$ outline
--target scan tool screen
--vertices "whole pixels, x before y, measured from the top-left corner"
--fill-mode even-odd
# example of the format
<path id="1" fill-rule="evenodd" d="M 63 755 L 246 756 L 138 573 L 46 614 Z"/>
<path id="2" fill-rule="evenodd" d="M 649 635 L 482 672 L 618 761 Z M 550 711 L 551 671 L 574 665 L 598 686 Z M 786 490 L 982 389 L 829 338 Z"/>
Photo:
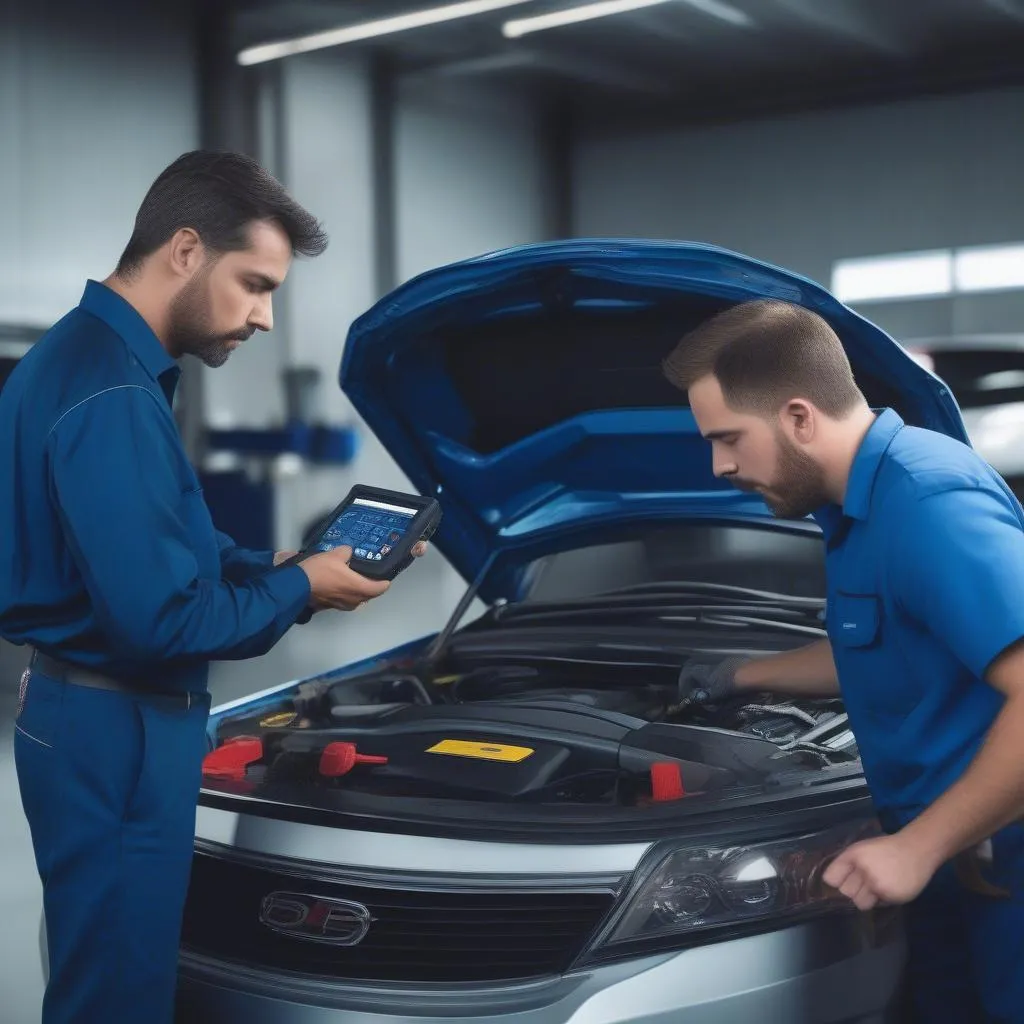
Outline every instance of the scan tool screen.
<path id="1" fill-rule="evenodd" d="M 379 561 L 387 555 L 404 537 L 418 510 L 397 505 L 357 497 L 343 509 L 315 546 L 315 551 L 324 552 L 345 545 L 350 546 L 354 557 Z"/>

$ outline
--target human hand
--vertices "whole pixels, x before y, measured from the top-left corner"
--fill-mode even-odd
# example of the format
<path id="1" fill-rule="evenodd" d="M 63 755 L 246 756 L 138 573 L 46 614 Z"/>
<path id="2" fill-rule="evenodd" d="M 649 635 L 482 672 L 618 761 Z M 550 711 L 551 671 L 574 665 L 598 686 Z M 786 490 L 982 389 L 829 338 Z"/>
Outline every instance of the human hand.
<path id="1" fill-rule="evenodd" d="M 300 552 L 295 551 L 285 550 L 274 553 L 273 564 L 276 568 Z M 420 541 L 411 549 L 411 553 L 416 557 L 421 557 L 426 554 L 428 547 L 426 542 Z"/>
<path id="2" fill-rule="evenodd" d="M 330 551 L 314 555 L 298 563 L 309 579 L 311 592 L 311 606 L 318 611 L 327 608 L 350 611 L 385 592 L 390 586 L 389 581 L 375 581 L 361 575 L 351 568 L 348 563 L 352 555 L 352 547 L 342 546 Z"/>
<path id="3" fill-rule="evenodd" d="M 739 656 L 722 659 L 705 660 L 698 658 L 691 659 L 685 663 L 679 675 L 678 686 L 680 699 L 701 703 L 717 703 L 736 693 L 736 673 L 740 666 L 746 663 L 749 659 Z"/>
<path id="4" fill-rule="evenodd" d="M 923 891 L 940 865 L 934 859 L 909 843 L 903 835 L 896 833 L 855 843 L 834 859 L 822 876 L 824 882 L 850 899 L 860 910 L 865 911 L 881 904 L 902 904 L 911 902 Z"/>

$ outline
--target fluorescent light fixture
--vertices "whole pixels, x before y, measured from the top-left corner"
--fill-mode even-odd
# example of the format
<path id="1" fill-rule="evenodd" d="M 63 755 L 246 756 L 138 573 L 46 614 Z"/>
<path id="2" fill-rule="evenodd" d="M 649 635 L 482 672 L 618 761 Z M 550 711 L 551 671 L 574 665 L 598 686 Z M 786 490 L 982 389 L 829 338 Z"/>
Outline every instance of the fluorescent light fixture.
<path id="1" fill-rule="evenodd" d="M 963 248 L 955 253 L 954 267 L 956 290 L 964 292 L 1024 288 L 1024 244 Z"/>
<path id="2" fill-rule="evenodd" d="M 532 17 L 507 21 L 501 29 L 506 38 L 517 38 L 528 34 L 637 10 L 669 2 L 669 0 L 601 0 L 603 1 Z"/>
<path id="3" fill-rule="evenodd" d="M 953 254 L 949 249 L 868 258 L 839 260 L 834 264 L 831 291 L 842 302 L 873 301 L 946 295 L 953 290 Z"/>
<path id="4" fill-rule="evenodd" d="M 237 56 L 237 63 L 247 66 L 313 51 L 482 14 L 527 3 L 534 0 L 465 0 L 457 2 L 329 30 L 289 40 L 254 46 L 241 51 Z"/>
<path id="5" fill-rule="evenodd" d="M 503 25 L 502 32 L 508 38 L 517 38 L 535 32 L 551 29 L 642 9 L 665 3 L 670 0 L 603 0 L 596 2 L 527 18 L 510 20 Z M 734 25 L 747 27 L 753 24 L 752 19 L 744 12 L 720 0 L 674 0 Z"/>
<path id="6" fill-rule="evenodd" d="M 749 27 L 754 24 L 753 19 L 743 11 L 720 0 L 681 0 L 690 6 L 711 16 L 739 27 Z"/>

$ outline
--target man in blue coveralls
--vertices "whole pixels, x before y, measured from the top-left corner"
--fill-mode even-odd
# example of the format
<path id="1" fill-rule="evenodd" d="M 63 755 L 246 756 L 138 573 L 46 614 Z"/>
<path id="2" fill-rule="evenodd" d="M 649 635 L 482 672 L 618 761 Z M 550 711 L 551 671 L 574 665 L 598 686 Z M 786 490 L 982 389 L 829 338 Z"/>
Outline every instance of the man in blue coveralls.
<path id="1" fill-rule="evenodd" d="M 823 531 L 826 549 L 828 639 L 788 653 L 757 659 L 691 663 L 685 670 L 691 691 L 701 699 L 717 700 L 739 690 L 771 690 L 807 696 L 838 695 L 840 684 L 884 835 L 852 845 L 830 864 L 824 879 L 865 911 L 879 904 L 908 904 L 911 985 L 919 1017 L 924 1022 L 1024 1021 L 1024 741 L 1024 511 L 1000 477 L 967 446 L 940 433 L 906 426 L 894 410 L 873 411 L 858 388 L 839 339 L 821 316 L 779 301 L 756 301 L 730 308 L 692 331 L 665 361 L 666 377 L 685 392 L 702 435 L 712 444 L 714 473 L 743 489 L 760 493 L 778 517 L 797 518 L 813 513 Z"/>
<path id="2" fill-rule="evenodd" d="M 288 553 L 244 551 L 214 528 L 171 412 L 181 356 L 189 354 L 216 368 L 254 332 L 272 329 L 271 293 L 283 282 L 294 254 L 318 255 L 327 245 L 319 224 L 255 163 L 239 155 L 198 152 L 183 155 L 157 178 L 138 211 L 133 234 L 114 274 L 103 283 L 89 281 L 80 304 L 51 329 L 16 367 L 0 396 L 0 636 L 35 649 L 21 686 L 15 740 L 17 773 L 43 887 L 50 970 L 43 1008 L 43 1024 L 166 1024 L 172 1017 L 181 919 L 187 887 L 208 709 L 208 661 L 249 658 L 267 652 L 293 624 L 319 609 L 352 610 L 387 588 L 352 571 L 345 548 L 278 568 Z"/>

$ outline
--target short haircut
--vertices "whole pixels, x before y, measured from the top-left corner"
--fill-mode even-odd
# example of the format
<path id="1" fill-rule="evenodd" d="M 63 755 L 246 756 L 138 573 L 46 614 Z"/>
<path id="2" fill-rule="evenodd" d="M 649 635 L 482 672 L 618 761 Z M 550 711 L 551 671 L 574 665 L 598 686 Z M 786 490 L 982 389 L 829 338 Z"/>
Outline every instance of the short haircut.
<path id="1" fill-rule="evenodd" d="M 283 186 L 253 159 L 236 153 L 197 150 L 182 155 L 160 174 L 149 189 L 138 211 L 132 235 L 117 265 L 116 272 L 120 277 L 131 277 L 144 261 L 183 228 L 194 229 L 207 249 L 217 255 L 247 249 L 250 244 L 249 227 L 256 221 L 276 222 L 289 238 L 293 254 L 319 256 L 327 247 L 327 236 L 315 218 L 291 198 Z"/>
<path id="2" fill-rule="evenodd" d="M 793 398 L 805 398 L 833 419 L 843 418 L 865 399 L 855 381 L 847 355 L 836 333 L 823 318 L 803 307 L 777 300 L 758 300 L 735 305 L 715 315 L 687 334 L 663 362 L 663 372 L 669 381 L 684 392 L 701 379 L 712 375 L 718 382 L 728 405 L 734 409 L 754 412 L 769 418 Z"/>

